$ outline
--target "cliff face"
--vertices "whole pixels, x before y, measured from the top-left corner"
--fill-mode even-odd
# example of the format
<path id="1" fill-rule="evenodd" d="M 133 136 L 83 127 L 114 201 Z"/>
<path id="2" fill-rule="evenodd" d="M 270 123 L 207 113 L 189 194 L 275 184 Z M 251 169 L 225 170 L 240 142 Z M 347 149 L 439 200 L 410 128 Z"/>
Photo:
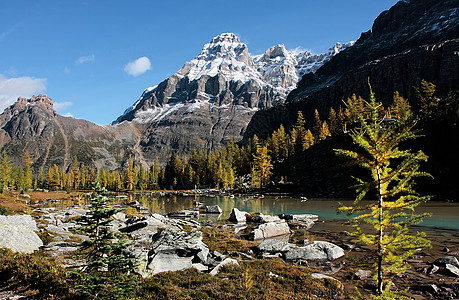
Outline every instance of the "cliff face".
<path id="1" fill-rule="evenodd" d="M 68 170 L 76 155 L 80 162 L 84 162 L 87 166 L 110 169 L 118 168 L 123 160 L 130 155 L 141 158 L 136 148 L 139 142 L 137 130 L 133 125 L 128 123 L 116 126 L 105 127 L 83 120 L 60 116 L 54 110 L 52 100 L 44 94 L 29 99 L 19 98 L 17 102 L 6 109 L 0 116 L 0 148 L 4 149 L 15 163 L 21 162 L 24 152 L 27 151 L 31 157 L 34 169 L 39 170 L 42 166 L 45 170 L 54 164 Z"/>
<path id="2" fill-rule="evenodd" d="M 168 160 L 172 150 L 181 155 L 190 155 L 193 148 L 213 150 L 227 143 L 232 136 L 236 141 L 241 139 L 250 120 L 256 111 L 278 105 L 284 102 L 288 93 L 295 88 L 301 75 L 308 71 L 314 71 L 336 54 L 350 45 L 337 44 L 327 53 L 316 55 L 309 52 L 293 53 L 287 50 L 284 45 L 277 45 L 270 48 L 263 54 L 252 57 L 247 47 L 234 33 L 223 33 L 213 38 L 209 43 L 205 44 L 200 54 L 194 59 L 185 63 L 180 70 L 157 86 L 147 89 L 136 103 L 113 123 L 132 122 L 140 130 L 141 140 L 139 145 L 147 161 L 153 162 L 157 155 L 162 163 Z"/>
<path id="3" fill-rule="evenodd" d="M 459 1 L 443 0 L 413 0 L 409 2 L 399 2 L 388 11 L 382 13 L 375 21 L 371 31 L 364 33 L 354 45 L 336 55 L 315 72 L 304 75 L 297 88 L 290 93 L 285 104 L 257 112 L 249 123 L 244 138 L 247 139 L 255 134 L 264 138 L 278 127 L 281 123 L 288 127 L 296 121 L 297 110 L 302 110 L 307 121 L 313 121 L 313 112 L 316 107 L 323 116 L 327 115 L 330 107 L 335 107 L 354 93 L 365 98 L 369 95 L 368 78 L 378 100 L 386 103 L 391 101 L 394 91 L 399 91 L 402 96 L 409 99 L 414 105 L 415 98 L 413 86 L 418 86 L 422 78 L 437 85 L 437 95 L 444 96 L 451 90 L 459 89 L 459 57 L 458 53 L 459 23 Z"/>

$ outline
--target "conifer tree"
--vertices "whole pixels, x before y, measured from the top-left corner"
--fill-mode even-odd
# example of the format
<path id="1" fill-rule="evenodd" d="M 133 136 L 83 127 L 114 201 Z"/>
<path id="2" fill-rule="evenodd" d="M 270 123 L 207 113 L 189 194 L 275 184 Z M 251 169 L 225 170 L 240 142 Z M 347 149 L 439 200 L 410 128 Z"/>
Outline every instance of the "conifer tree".
<path id="1" fill-rule="evenodd" d="M 0 192 L 3 193 L 11 183 L 12 169 L 11 163 L 7 154 L 5 150 L 4 149 L 0 158 Z"/>
<path id="2" fill-rule="evenodd" d="M 431 119 L 435 117 L 438 111 L 438 103 L 436 98 L 434 95 L 436 87 L 434 84 L 423 79 L 421 82 L 419 87 L 414 87 L 416 94 L 417 98 L 418 98 L 422 116 L 427 119 Z"/>
<path id="3" fill-rule="evenodd" d="M 89 179 L 90 183 L 88 184 L 95 184 L 96 181 L 98 176 L 98 173 L 96 169 L 92 169 L 90 170 Z"/>
<path id="4" fill-rule="evenodd" d="M 132 157 L 129 157 L 128 166 L 126 170 L 125 171 L 125 179 L 126 189 L 130 191 L 133 190 L 136 183 L 135 177 L 137 172 L 136 171 Z"/>
<path id="5" fill-rule="evenodd" d="M 38 175 L 37 184 L 40 188 L 45 188 L 46 182 L 45 174 L 43 168 L 44 167 L 41 167 Z"/>
<path id="6" fill-rule="evenodd" d="M 84 162 L 81 163 L 80 180 L 80 186 L 82 189 L 86 189 L 88 186 L 87 187 L 88 177 L 88 171 L 86 167 L 85 166 Z"/>
<path id="7" fill-rule="evenodd" d="M 394 94 L 392 106 L 391 104 L 390 108 L 391 112 L 394 116 L 396 118 L 406 119 L 407 121 L 413 119 L 413 115 L 409 101 L 400 96 L 399 92 L 397 90 Z"/>
<path id="8" fill-rule="evenodd" d="M 322 127 L 322 122 L 320 116 L 320 115 L 317 109 L 315 109 L 314 114 L 314 124 L 313 131 L 316 142 L 317 141 L 321 139 L 319 138 Z"/>
<path id="9" fill-rule="evenodd" d="M 348 102 L 347 107 L 350 113 L 357 117 L 358 124 L 350 133 L 352 140 L 358 147 L 357 151 L 338 149 L 337 153 L 348 158 L 350 163 L 357 165 L 367 170 L 369 174 L 369 179 L 359 178 L 356 186 L 357 196 L 353 204 L 349 206 L 341 205 L 339 212 L 356 213 L 360 214 L 351 220 L 356 231 L 351 234 L 364 244 L 377 246 L 378 259 L 375 265 L 378 297 L 386 299 L 397 296 L 390 289 L 391 283 L 390 278 L 395 274 L 402 273 L 407 269 L 406 259 L 414 255 L 416 249 L 430 247 L 430 242 L 426 240 L 424 233 L 409 234 L 409 225 L 419 223 L 426 214 L 414 214 L 415 208 L 430 198 L 418 196 L 414 188 L 414 178 L 429 175 L 420 171 L 420 163 L 427 160 L 427 156 L 421 151 L 401 150 L 401 142 L 417 137 L 413 122 L 405 115 L 401 116 L 394 123 L 387 123 L 381 109 L 381 104 L 376 102 L 373 92 L 371 92 L 370 101 L 364 103 L 365 109 Z M 377 200 L 362 206 L 361 201 L 370 192 L 376 192 Z M 359 224 L 366 223 L 371 225 L 372 230 L 364 230 Z"/>
<path id="10" fill-rule="evenodd" d="M 60 172 L 58 166 L 55 164 L 54 163 L 52 167 L 48 169 L 47 180 L 48 189 L 53 190 L 60 186 L 60 181 L 61 183 L 60 176 Z"/>
<path id="11" fill-rule="evenodd" d="M 321 125 L 321 126 L 318 137 L 319 140 L 324 140 L 331 135 L 328 125 L 326 121 L 323 121 Z"/>
<path id="12" fill-rule="evenodd" d="M 358 122 L 358 115 L 367 116 L 367 114 L 363 99 L 359 96 L 358 98 L 354 93 L 350 98 L 347 99 L 345 112 L 344 113 L 348 124 L 352 124 L 356 122 Z M 349 107 L 353 107 L 353 110 L 350 110 Z"/>
<path id="13" fill-rule="evenodd" d="M 79 165 L 76 155 L 74 158 L 73 165 L 72 169 L 70 173 L 71 177 L 70 177 L 72 180 L 71 185 L 73 189 L 78 189 L 80 185 L 80 174 Z"/>
<path id="14" fill-rule="evenodd" d="M 155 159 L 155 162 L 150 168 L 148 176 L 148 189 L 152 190 L 156 190 L 159 189 L 159 175 L 160 171 L 159 164 L 159 160 L 157 156 Z"/>
<path id="15" fill-rule="evenodd" d="M 294 145 L 295 151 L 296 152 L 298 153 L 304 150 L 303 146 L 305 139 L 306 132 L 305 125 L 305 120 L 303 116 L 302 111 L 298 111 L 297 120 L 293 129 L 292 132 L 293 139 L 292 140 Z"/>
<path id="16" fill-rule="evenodd" d="M 340 122 L 340 121 L 336 112 L 333 108 L 331 108 L 329 114 L 328 118 L 329 130 L 331 135 L 335 135 L 339 133 L 341 129 Z"/>
<path id="17" fill-rule="evenodd" d="M 252 172 L 252 186 L 261 188 L 264 184 L 268 182 L 269 179 L 272 174 L 272 168 L 273 166 L 271 162 L 271 157 L 269 156 L 267 146 L 260 146 L 260 144 L 257 148 L 256 153 L 253 158 Z"/>
<path id="18" fill-rule="evenodd" d="M 96 184 L 95 191 L 95 197 L 91 199 L 91 209 L 87 214 L 76 221 L 79 224 L 78 231 L 89 237 L 81 243 L 79 247 L 80 254 L 85 260 L 83 274 L 75 272 L 71 274 L 76 281 L 74 289 L 79 296 L 86 299 L 115 299 L 132 296 L 136 289 L 138 279 L 136 275 L 130 273 L 134 270 L 134 266 L 130 258 L 125 255 L 125 250 L 129 245 L 121 234 L 114 232 L 111 224 L 114 219 L 114 215 L 121 210 L 109 206 L 110 199 L 107 196 L 107 190 Z"/>
<path id="19" fill-rule="evenodd" d="M 303 150 L 305 150 L 312 146 L 314 143 L 314 137 L 311 131 L 308 129 L 306 132 L 304 141 L 303 142 Z"/>
<path id="20" fill-rule="evenodd" d="M 289 154 L 288 151 L 288 139 L 285 130 L 284 125 L 283 127 L 282 123 L 277 131 L 277 142 L 278 140 L 277 146 L 276 153 L 277 151 L 278 159 L 280 159 L 287 158 Z"/>
<path id="21" fill-rule="evenodd" d="M 142 164 L 140 164 L 138 174 L 138 181 L 137 185 L 140 190 L 144 190 L 146 187 L 147 182 L 147 178 L 146 176 L 147 174 L 144 169 Z"/>
<path id="22" fill-rule="evenodd" d="M 32 188 L 33 183 L 33 179 L 32 168 L 31 169 L 32 164 L 30 156 L 27 151 L 24 154 L 23 170 L 24 178 L 24 184 L 23 188 L 25 189 L 29 189 Z"/>

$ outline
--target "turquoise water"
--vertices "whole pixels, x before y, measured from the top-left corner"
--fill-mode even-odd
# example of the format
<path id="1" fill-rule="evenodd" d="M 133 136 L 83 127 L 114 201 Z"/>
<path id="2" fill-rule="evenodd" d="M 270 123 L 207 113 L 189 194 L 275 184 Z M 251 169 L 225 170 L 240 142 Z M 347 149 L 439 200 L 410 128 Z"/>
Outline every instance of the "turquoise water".
<path id="1" fill-rule="evenodd" d="M 175 211 L 178 211 L 194 207 L 196 201 L 206 205 L 219 205 L 223 210 L 223 214 L 219 219 L 224 219 L 228 218 L 231 211 L 234 207 L 247 212 L 260 212 L 264 214 L 306 214 L 304 213 L 317 214 L 319 217 L 319 221 L 342 220 L 348 218 L 346 214 L 337 214 L 336 211 L 339 206 L 338 202 L 351 205 L 352 201 L 343 199 L 339 200 L 335 199 L 310 199 L 303 201 L 299 198 L 283 197 L 265 197 L 261 199 L 257 198 L 218 196 L 214 197 L 202 196 L 181 197 L 177 196 L 170 196 L 155 198 L 144 196 L 140 196 L 139 201 L 150 208 L 151 211 L 164 214 Z M 418 213 L 431 212 L 432 216 L 425 219 L 420 225 L 435 228 L 435 227 L 459 230 L 459 203 L 435 202 L 429 202 L 418 207 L 416 211 Z"/>

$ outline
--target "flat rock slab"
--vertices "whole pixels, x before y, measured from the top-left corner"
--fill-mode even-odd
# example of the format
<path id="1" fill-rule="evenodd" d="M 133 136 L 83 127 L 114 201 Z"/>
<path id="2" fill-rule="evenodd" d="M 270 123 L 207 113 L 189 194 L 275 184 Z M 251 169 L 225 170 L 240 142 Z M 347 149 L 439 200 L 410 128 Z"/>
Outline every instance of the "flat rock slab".
<path id="1" fill-rule="evenodd" d="M 0 215 L 0 247 L 8 248 L 16 252 L 25 253 L 31 253 L 43 246 L 43 243 L 37 234 L 38 229 L 35 220 L 29 215 L 22 215 L 4 216 Z"/>
<path id="2" fill-rule="evenodd" d="M 267 239 L 263 241 L 257 246 L 258 251 L 265 252 L 273 254 L 276 253 L 284 253 L 296 247 L 295 245 L 287 242 L 281 241 L 277 239 Z"/>
<path id="3" fill-rule="evenodd" d="M 192 263 L 193 257 L 181 257 L 175 253 L 161 252 L 154 255 L 148 267 L 151 270 L 152 274 L 155 274 L 168 271 L 175 271 L 187 269 L 192 267 Z"/>
<path id="4" fill-rule="evenodd" d="M 290 234 L 290 229 L 287 223 L 283 220 L 282 221 L 276 222 L 271 222 L 262 224 L 255 228 L 250 236 L 252 240 L 258 240 L 270 238 Z"/>
<path id="5" fill-rule="evenodd" d="M 314 241 L 314 242 L 305 246 L 301 247 L 297 247 L 292 249 L 285 253 L 285 259 L 288 261 L 302 260 L 319 261 L 332 261 L 341 257 L 344 256 L 344 250 L 340 247 L 334 244 L 328 242 L 322 241 Z"/>

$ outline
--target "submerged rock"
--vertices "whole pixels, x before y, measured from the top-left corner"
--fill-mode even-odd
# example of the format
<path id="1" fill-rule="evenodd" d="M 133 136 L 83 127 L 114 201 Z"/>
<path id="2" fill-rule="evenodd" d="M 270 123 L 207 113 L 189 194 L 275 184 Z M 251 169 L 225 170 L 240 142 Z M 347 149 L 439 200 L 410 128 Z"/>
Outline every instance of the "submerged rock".
<path id="1" fill-rule="evenodd" d="M 220 214 L 224 211 L 217 205 L 212 205 L 214 206 L 206 206 L 206 213 L 211 213 Z"/>

